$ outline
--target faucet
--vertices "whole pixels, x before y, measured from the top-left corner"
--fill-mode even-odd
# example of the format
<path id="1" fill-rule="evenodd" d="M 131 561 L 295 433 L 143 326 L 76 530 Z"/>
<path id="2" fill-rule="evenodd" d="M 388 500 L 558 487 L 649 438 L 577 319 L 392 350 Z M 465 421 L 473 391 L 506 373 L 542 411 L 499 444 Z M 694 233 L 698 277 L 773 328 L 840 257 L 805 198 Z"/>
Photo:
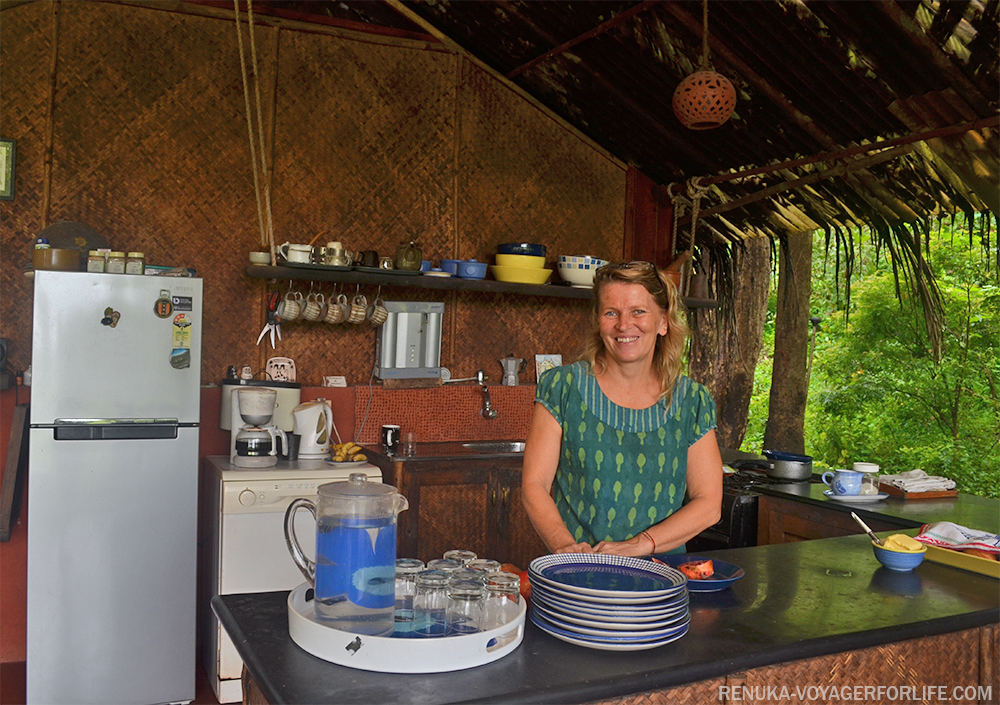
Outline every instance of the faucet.
<path id="1" fill-rule="evenodd" d="M 443 384 L 455 383 L 460 382 L 474 381 L 483 387 L 489 378 L 482 369 L 479 369 L 474 377 L 462 378 L 443 380 Z"/>
<path id="2" fill-rule="evenodd" d="M 483 384 L 481 388 L 484 395 L 483 406 L 480 413 L 484 419 L 495 419 L 499 412 L 491 406 L 491 400 L 487 385 Z"/>

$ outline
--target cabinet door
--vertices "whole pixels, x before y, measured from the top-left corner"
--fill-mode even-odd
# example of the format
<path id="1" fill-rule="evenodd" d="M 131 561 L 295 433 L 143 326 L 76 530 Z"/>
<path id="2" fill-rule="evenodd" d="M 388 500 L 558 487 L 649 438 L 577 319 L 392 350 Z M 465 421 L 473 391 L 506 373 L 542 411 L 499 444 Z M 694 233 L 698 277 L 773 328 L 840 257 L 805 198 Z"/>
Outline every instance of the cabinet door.
<path id="1" fill-rule="evenodd" d="M 839 510 L 820 507 L 803 502 L 761 495 L 758 507 L 758 545 L 764 545 L 858 534 L 861 530 L 848 513 Z M 902 527 L 883 521 L 869 518 L 865 520 L 874 531 L 886 531 Z"/>
<path id="2" fill-rule="evenodd" d="M 401 514 L 399 546 L 401 557 L 415 557 L 425 561 L 442 557 L 445 552 L 452 549 L 471 550 L 479 555 L 488 556 L 493 546 L 491 537 L 496 533 L 496 517 L 490 506 L 489 500 L 493 474 L 490 468 L 449 461 L 437 461 L 430 468 L 430 463 L 410 462 L 403 463 L 401 491 L 411 504 L 404 520 Z"/>
<path id="3" fill-rule="evenodd" d="M 500 535 L 503 545 L 498 548 L 497 560 L 511 563 L 525 570 L 534 558 L 550 553 L 535 530 L 522 503 L 521 474 L 520 468 L 515 471 L 508 471 L 503 473 L 500 493 L 501 517 Z"/>

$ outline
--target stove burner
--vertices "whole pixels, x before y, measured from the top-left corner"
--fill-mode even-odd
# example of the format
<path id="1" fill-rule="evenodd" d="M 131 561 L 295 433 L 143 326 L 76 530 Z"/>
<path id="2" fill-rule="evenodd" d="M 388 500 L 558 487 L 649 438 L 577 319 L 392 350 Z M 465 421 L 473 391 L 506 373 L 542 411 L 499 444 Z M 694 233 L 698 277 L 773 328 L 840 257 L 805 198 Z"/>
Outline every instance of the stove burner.
<path id="1" fill-rule="evenodd" d="M 810 484 L 816 481 L 812 478 L 800 480 L 781 479 L 768 476 L 764 470 L 752 469 L 741 469 L 734 473 L 728 473 L 724 475 L 723 484 L 724 489 L 731 488 L 738 490 L 747 489 L 759 485 L 798 484 Z"/>

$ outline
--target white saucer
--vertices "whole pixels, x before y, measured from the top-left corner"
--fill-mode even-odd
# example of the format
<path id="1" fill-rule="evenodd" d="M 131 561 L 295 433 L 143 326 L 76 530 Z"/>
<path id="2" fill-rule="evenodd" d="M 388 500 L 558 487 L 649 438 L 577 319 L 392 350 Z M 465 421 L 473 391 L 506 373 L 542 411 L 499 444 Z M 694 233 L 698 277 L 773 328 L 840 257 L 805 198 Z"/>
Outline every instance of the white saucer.
<path id="1" fill-rule="evenodd" d="M 427 276 L 438 277 L 450 277 L 454 276 L 449 272 L 443 271 L 424 271 L 423 275 Z"/>
<path id="2" fill-rule="evenodd" d="M 885 500 L 889 495 L 886 493 L 881 493 L 874 495 L 839 495 L 835 494 L 830 490 L 826 490 L 822 493 L 829 499 L 836 501 L 848 503 L 870 503 Z"/>

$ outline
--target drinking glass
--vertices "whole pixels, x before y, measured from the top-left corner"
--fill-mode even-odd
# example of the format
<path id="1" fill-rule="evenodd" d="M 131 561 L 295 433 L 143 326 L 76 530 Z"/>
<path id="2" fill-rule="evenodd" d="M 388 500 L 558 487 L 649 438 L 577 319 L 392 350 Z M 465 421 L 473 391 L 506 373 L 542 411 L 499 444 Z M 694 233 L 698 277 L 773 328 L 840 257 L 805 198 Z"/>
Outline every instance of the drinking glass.
<path id="1" fill-rule="evenodd" d="M 457 561 L 450 559 L 435 559 L 427 562 L 427 570 L 437 570 L 450 573 L 463 567 L 462 564 Z"/>
<path id="2" fill-rule="evenodd" d="M 474 580 L 462 580 L 449 583 L 447 592 L 448 598 L 446 618 L 448 631 L 450 635 L 459 635 L 476 633 L 481 630 L 485 589 L 482 583 Z"/>
<path id="3" fill-rule="evenodd" d="M 448 559 L 459 561 L 465 567 L 469 562 L 477 559 L 477 554 L 471 551 L 465 550 L 457 550 L 450 550 L 444 553 L 443 558 Z"/>
<path id="4" fill-rule="evenodd" d="M 399 446 L 400 455 L 406 457 L 411 457 L 416 455 L 417 434 L 413 431 L 407 431 L 402 434 Z"/>
<path id="5" fill-rule="evenodd" d="M 519 614 L 520 586 L 520 578 L 516 574 L 499 572 L 486 575 L 486 592 L 484 600 L 482 626 L 483 631 L 488 631 L 499 627 L 515 620 Z"/>
<path id="6" fill-rule="evenodd" d="M 487 573 L 491 573 L 500 572 L 501 567 L 501 563 L 498 561 L 490 559 L 476 559 L 468 563 L 465 567 L 469 568 Z"/>
<path id="7" fill-rule="evenodd" d="M 437 637 L 444 636 L 448 633 L 447 612 L 449 601 L 448 593 L 449 575 L 446 571 L 426 570 L 417 574 L 415 578 L 415 594 L 413 600 L 413 633 L 421 637 Z"/>
<path id="8" fill-rule="evenodd" d="M 413 622 L 413 601 L 416 590 L 416 575 L 425 569 L 424 562 L 417 559 L 407 558 L 401 558 L 396 560 L 395 577 L 395 622 Z"/>

